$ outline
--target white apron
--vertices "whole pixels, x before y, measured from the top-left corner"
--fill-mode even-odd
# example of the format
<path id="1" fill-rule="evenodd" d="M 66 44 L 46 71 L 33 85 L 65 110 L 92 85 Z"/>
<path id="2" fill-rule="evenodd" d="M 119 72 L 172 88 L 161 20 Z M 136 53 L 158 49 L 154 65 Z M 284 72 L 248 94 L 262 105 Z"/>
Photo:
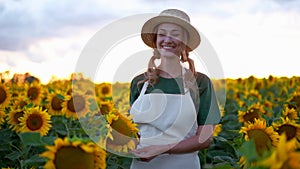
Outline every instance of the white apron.
<path id="1" fill-rule="evenodd" d="M 184 94 L 175 94 L 155 93 L 145 94 L 149 82 L 145 82 L 140 95 L 133 104 L 130 110 L 130 114 L 132 114 L 135 123 L 139 124 L 140 132 L 140 142 L 137 148 L 140 148 L 152 145 L 162 145 L 181 142 L 180 141 L 196 134 L 197 128 L 197 113 L 195 109 L 193 101 L 187 88 L 184 88 L 185 92 Z M 131 169 L 200 169 L 200 163 L 197 151 L 192 153 L 184 154 L 163 154 L 159 155 L 150 161 L 148 162 L 141 161 L 137 159 L 133 159 L 131 166 Z M 184 75 L 184 68 L 183 73 Z"/>

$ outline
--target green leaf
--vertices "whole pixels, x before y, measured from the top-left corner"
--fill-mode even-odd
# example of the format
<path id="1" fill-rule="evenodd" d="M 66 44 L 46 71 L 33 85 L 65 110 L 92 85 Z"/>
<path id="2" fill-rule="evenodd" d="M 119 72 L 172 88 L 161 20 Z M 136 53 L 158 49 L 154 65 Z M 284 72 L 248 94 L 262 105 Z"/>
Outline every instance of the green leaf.
<path id="1" fill-rule="evenodd" d="M 242 154 L 244 157 L 245 155 L 246 160 L 248 163 L 254 161 L 256 161 L 259 157 L 256 151 L 255 142 L 252 140 L 248 141 L 245 141 L 242 145 L 239 150 Z"/>
<path id="2" fill-rule="evenodd" d="M 23 132 L 25 133 L 20 133 L 18 134 L 21 140 L 25 146 L 43 146 L 46 144 L 42 141 L 40 133 L 36 132 Z"/>
<path id="3" fill-rule="evenodd" d="M 48 87 L 48 92 L 51 93 L 56 91 L 52 88 Z"/>
<path id="4" fill-rule="evenodd" d="M 14 151 L 10 153 L 6 155 L 5 154 L 5 158 L 10 159 L 8 160 L 14 161 L 20 158 L 23 154 L 21 152 L 17 151 Z"/>
<path id="5" fill-rule="evenodd" d="M 213 169 L 232 169 L 232 166 L 230 164 L 224 163 L 225 164 L 221 163 L 223 164 L 214 165 Z"/>
<path id="6" fill-rule="evenodd" d="M 52 145 L 57 137 L 53 136 L 44 136 L 43 138 L 42 136 L 42 140 L 45 144 L 49 145 Z"/>
<path id="7" fill-rule="evenodd" d="M 65 118 L 63 117 L 59 117 L 61 116 L 57 117 L 53 116 L 51 117 L 52 121 L 52 130 L 57 133 L 64 136 L 68 134 L 68 129 L 66 125 L 65 125 L 67 122 Z"/>
<path id="8" fill-rule="evenodd" d="M 65 100 L 64 96 L 60 94 L 56 94 L 57 98 L 64 100 Z"/>
<path id="9" fill-rule="evenodd" d="M 12 144 L 13 140 L 13 132 L 11 132 L 11 130 L 7 128 L 8 129 L 1 129 L 0 132 L 0 152 L 2 151 L 11 150 L 11 146 L 10 145 Z"/>
<path id="10" fill-rule="evenodd" d="M 34 103 L 30 103 L 26 105 L 25 104 L 24 109 L 30 108 L 34 106 Z"/>
<path id="11" fill-rule="evenodd" d="M 27 167 L 28 165 L 28 167 L 36 165 L 40 163 L 44 163 L 48 160 L 44 158 L 37 155 L 34 155 L 29 158 L 23 161 L 21 161 L 22 164 L 20 165 Z"/>

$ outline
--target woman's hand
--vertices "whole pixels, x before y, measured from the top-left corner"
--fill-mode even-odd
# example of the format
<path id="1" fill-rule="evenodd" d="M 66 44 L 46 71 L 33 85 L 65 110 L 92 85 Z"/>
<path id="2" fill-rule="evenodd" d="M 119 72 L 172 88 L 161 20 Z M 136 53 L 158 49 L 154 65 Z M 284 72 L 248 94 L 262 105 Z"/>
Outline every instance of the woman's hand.
<path id="1" fill-rule="evenodd" d="M 157 155 L 162 154 L 166 152 L 171 148 L 170 145 L 153 145 L 151 146 L 150 146 L 138 149 L 132 150 L 132 152 L 135 156 L 139 157 L 142 161 L 147 161 L 147 162 L 151 160 L 157 156 Z"/>

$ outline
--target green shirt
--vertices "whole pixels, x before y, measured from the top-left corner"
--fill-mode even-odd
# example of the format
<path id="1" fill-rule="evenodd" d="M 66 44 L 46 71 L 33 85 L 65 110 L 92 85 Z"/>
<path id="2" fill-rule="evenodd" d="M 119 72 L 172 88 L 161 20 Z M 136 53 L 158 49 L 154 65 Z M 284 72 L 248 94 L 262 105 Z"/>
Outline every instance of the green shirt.
<path id="1" fill-rule="evenodd" d="M 204 74 L 197 72 L 196 82 L 197 86 L 198 98 L 195 98 L 195 95 L 192 90 L 190 90 L 191 96 L 193 99 L 195 107 L 198 112 L 197 119 L 198 125 L 211 124 L 218 124 L 221 118 L 219 109 L 213 85 L 209 77 Z M 152 86 L 151 87 L 150 83 L 145 93 L 158 93 L 179 94 L 184 94 L 183 79 L 179 77 L 177 78 L 167 78 L 159 77 L 158 81 L 159 82 Z M 144 74 L 140 74 L 134 78 L 131 82 L 130 91 L 130 105 L 134 104 L 133 103 L 139 96 L 144 83 L 138 83 L 146 79 L 145 78 Z"/>

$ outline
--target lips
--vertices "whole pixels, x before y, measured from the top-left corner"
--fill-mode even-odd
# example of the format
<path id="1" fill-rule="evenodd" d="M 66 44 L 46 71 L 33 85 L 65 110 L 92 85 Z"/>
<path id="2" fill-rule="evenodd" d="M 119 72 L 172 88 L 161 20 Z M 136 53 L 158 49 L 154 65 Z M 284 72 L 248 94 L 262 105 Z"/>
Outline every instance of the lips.
<path id="1" fill-rule="evenodd" d="M 161 48 L 166 49 L 173 49 L 177 46 L 176 45 L 172 44 L 163 44 L 162 43 Z"/>

